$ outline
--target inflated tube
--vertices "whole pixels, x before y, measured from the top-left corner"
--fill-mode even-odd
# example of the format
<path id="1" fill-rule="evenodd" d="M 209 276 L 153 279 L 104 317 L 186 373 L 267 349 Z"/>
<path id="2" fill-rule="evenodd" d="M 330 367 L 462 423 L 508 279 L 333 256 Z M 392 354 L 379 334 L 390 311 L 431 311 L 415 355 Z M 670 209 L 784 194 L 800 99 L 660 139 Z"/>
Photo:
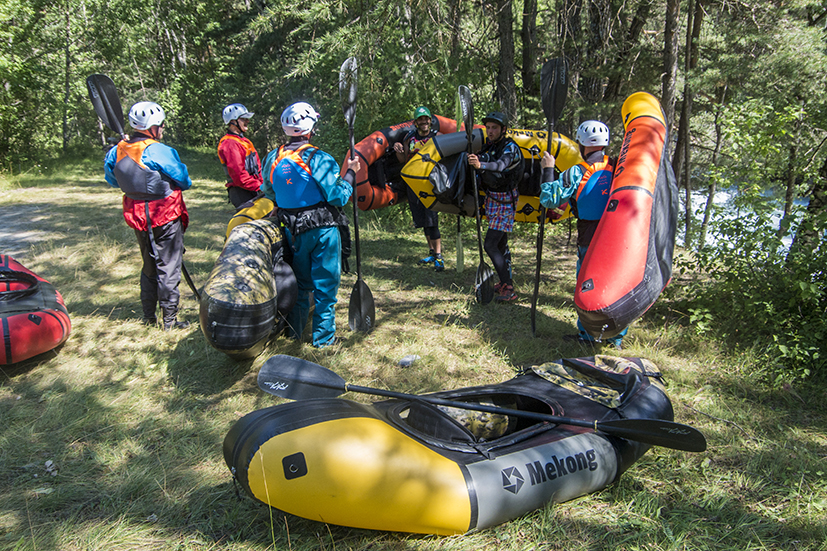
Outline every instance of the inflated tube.
<path id="1" fill-rule="evenodd" d="M 597 339 L 614 337 L 651 307 L 671 278 L 673 253 L 677 225 L 678 193 L 675 177 L 668 156 L 668 133 L 663 112 L 657 99 L 649 93 L 640 92 L 630 95 L 621 107 L 625 133 L 615 171 L 608 203 L 581 266 L 575 290 L 574 301 L 581 322 L 587 331 Z"/>

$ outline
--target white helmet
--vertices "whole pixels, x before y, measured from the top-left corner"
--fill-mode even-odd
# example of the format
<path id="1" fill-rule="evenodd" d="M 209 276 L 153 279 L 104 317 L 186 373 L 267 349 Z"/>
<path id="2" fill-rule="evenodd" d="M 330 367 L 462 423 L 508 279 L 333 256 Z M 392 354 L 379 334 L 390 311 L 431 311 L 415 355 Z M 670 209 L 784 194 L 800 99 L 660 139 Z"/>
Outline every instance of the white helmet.
<path id="1" fill-rule="evenodd" d="M 130 125 L 136 130 L 146 130 L 153 126 L 160 125 L 165 121 L 165 113 L 161 106 L 153 102 L 143 101 L 135 104 L 131 107 L 128 117 Z"/>
<path id="2" fill-rule="evenodd" d="M 281 116 L 281 121 L 282 127 L 286 135 L 291 136 L 299 136 L 311 133 L 320 116 L 311 105 L 305 102 L 298 102 L 291 105 L 284 110 Z"/>
<path id="3" fill-rule="evenodd" d="M 605 124 L 599 121 L 591 120 L 584 122 L 577 128 L 576 139 L 578 143 L 584 146 L 608 146 L 609 142 L 609 129 Z"/>
<path id="4" fill-rule="evenodd" d="M 246 107 L 238 102 L 225 107 L 222 114 L 223 120 L 225 124 L 229 124 L 231 121 L 243 118 L 248 119 L 252 117 L 255 113 L 248 112 Z"/>

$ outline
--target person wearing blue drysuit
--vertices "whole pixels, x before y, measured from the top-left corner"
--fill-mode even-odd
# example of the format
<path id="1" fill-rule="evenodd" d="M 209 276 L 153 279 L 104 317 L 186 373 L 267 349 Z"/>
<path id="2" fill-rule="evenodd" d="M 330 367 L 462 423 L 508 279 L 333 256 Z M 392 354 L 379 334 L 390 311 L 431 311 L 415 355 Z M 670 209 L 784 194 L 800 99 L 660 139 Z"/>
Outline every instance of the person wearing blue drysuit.
<path id="1" fill-rule="evenodd" d="M 540 202 L 545 208 L 556 208 L 568 201 L 578 222 L 576 278 L 579 274 L 581 265 L 609 199 L 613 174 L 614 162 L 607 157 L 604 151 L 609 142 L 609 128 L 599 121 L 586 121 L 578 128 L 576 138 L 585 162 L 574 165 L 562 173 L 558 179 L 554 179 L 555 158 L 546 151 L 540 163 L 543 169 Z M 597 342 L 585 329 L 578 318 L 578 335 L 564 335 L 564 340 L 575 340 L 586 343 L 593 343 Z M 622 348 L 622 340 L 629 329 L 625 328 L 618 336 L 601 339 L 618 350 Z"/>
<path id="2" fill-rule="evenodd" d="M 360 166 L 358 157 L 347 161 L 345 178 L 339 177 L 340 167 L 332 156 L 309 143 L 320 116 L 312 106 L 302 101 L 289 106 L 281 115 L 282 128 L 290 139 L 289 143 L 268 154 L 264 163 L 262 192 L 275 203 L 279 220 L 284 226 L 288 243 L 293 253 L 292 267 L 298 283 L 298 297 L 295 305 L 287 317 L 289 337 L 300 340 L 309 315 L 310 307 L 309 294 L 313 292 L 315 307 L 312 325 L 312 345 L 319 348 L 335 344 L 335 307 L 341 274 L 341 243 L 339 226 L 347 226 L 347 219 L 341 209 L 348 201 L 353 191 L 356 173 Z"/>

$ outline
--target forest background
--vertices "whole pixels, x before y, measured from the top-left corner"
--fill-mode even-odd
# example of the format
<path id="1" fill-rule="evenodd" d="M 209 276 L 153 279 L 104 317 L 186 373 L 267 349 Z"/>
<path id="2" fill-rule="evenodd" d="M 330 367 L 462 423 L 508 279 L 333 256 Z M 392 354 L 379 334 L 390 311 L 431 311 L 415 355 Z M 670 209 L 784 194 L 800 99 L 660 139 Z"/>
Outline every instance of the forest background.
<path id="1" fill-rule="evenodd" d="M 496 109 L 506 112 L 515 128 L 545 128 L 538 72 L 544 60 L 563 55 L 570 61 L 571 93 L 558 130 L 571 137 L 580 121 L 594 117 L 610 124 L 615 152 L 622 136 L 620 105 L 627 95 L 643 89 L 660 97 L 672 131 L 669 143 L 682 196 L 681 241 L 694 254 L 690 265 L 709 276 L 691 295 L 686 314 L 701 332 L 714 334 L 729 346 L 759 347 L 774 366 L 774 381 L 809 378 L 827 363 L 824 227 L 827 210 L 827 1 L 803 0 L 567 0 L 479 1 L 439 0 L 319 1 L 306 4 L 259 0 L 60 0 L 1 0 L 0 13 L 0 170 L 9 175 L 40 172 L 68 158 L 98 156 L 109 135 L 90 106 L 84 80 L 89 73 L 107 73 L 118 85 L 125 108 L 139 100 L 158 101 L 168 112 L 166 140 L 171 144 L 213 148 L 222 134 L 221 108 L 238 101 L 256 113 L 250 136 L 263 156 L 282 140 L 278 116 L 287 104 L 307 100 L 323 114 L 316 143 L 341 159 L 348 145 L 337 93 L 337 69 L 348 55 L 360 59 L 357 140 L 382 127 L 409 119 L 414 107 L 424 103 L 435 113 L 452 115 L 459 83 L 471 86 L 479 113 Z M 730 198 L 724 205 L 714 201 L 721 190 Z"/>

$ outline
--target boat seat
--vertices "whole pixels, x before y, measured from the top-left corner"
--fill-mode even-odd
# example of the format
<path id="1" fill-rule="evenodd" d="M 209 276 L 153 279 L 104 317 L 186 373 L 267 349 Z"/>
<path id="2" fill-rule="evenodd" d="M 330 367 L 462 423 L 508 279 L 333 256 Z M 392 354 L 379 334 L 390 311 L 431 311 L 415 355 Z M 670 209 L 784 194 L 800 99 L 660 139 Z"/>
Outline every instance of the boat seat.
<path id="1" fill-rule="evenodd" d="M 464 427 L 449 415 L 440 409 L 430 404 L 414 400 L 409 407 L 406 422 L 412 429 L 437 439 L 458 442 L 475 442 L 476 438 Z"/>

